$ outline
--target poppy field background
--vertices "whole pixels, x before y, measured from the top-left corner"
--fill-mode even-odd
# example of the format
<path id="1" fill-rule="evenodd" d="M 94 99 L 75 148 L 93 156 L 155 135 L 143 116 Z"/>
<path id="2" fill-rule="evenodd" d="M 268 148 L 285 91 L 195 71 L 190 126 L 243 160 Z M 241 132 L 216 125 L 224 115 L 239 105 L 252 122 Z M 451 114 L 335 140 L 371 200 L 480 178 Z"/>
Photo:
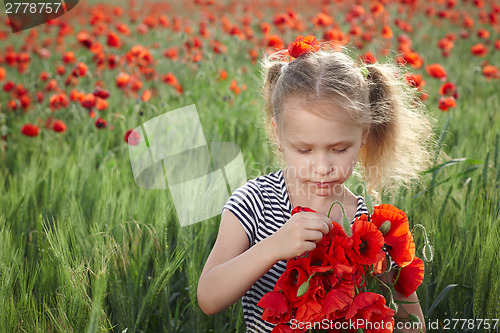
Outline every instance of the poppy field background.
<path id="1" fill-rule="evenodd" d="M 196 283 L 216 237 L 220 216 L 181 229 L 168 190 L 144 190 L 135 184 L 131 168 L 125 134 L 154 116 L 195 103 L 207 142 L 235 142 L 242 150 L 248 179 L 277 170 L 261 121 L 260 70 L 258 62 L 268 48 L 282 48 L 301 34 L 347 44 L 352 55 L 366 61 L 394 59 L 408 70 L 408 82 L 417 89 L 434 119 L 439 144 L 435 150 L 434 166 L 424 173 L 422 186 L 382 200 L 406 211 L 411 225 L 424 224 L 434 249 L 434 260 L 426 266 L 426 276 L 418 292 L 426 319 L 478 318 L 491 319 L 500 318 L 500 197 L 500 2 L 483 0 L 405 1 L 248 1 L 194 0 L 184 1 L 103 1 L 82 1 L 69 13 L 45 25 L 13 34 L 2 15 L 0 26 L 0 184 L 0 331 L 5 332 L 244 332 L 244 325 L 240 303 L 210 318 L 202 313 L 196 302 Z M 422 248 L 423 234 L 416 230 L 417 256 Z M 358 192 L 354 177 L 347 187 Z"/>

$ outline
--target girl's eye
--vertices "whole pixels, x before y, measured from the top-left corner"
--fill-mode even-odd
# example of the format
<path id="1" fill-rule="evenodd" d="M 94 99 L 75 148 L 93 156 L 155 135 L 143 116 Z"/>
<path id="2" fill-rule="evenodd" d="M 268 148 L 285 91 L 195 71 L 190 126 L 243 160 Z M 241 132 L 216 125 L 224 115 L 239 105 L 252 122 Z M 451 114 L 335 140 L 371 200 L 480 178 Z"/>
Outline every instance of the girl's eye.
<path id="1" fill-rule="evenodd" d="M 296 151 L 300 154 L 305 154 L 309 152 L 311 150 L 298 150 Z"/>
<path id="2" fill-rule="evenodd" d="M 348 148 L 343 148 L 345 149 L 338 150 L 334 150 L 335 152 L 342 153 L 346 151 L 347 151 Z"/>

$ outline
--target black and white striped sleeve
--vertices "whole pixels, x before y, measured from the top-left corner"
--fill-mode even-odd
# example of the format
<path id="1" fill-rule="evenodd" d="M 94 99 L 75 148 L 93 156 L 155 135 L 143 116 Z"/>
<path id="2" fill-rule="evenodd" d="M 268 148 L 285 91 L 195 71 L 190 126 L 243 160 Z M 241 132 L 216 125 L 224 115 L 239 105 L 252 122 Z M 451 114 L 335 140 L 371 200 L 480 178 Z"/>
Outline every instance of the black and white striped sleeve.
<path id="1" fill-rule="evenodd" d="M 259 225 L 262 218 L 263 204 L 263 197 L 259 187 L 252 179 L 244 185 L 235 190 L 229 198 L 227 203 L 223 206 L 221 213 L 223 214 L 225 209 L 229 210 L 237 217 L 244 229 L 249 240 L 249 246 L 254 245 Z"/>

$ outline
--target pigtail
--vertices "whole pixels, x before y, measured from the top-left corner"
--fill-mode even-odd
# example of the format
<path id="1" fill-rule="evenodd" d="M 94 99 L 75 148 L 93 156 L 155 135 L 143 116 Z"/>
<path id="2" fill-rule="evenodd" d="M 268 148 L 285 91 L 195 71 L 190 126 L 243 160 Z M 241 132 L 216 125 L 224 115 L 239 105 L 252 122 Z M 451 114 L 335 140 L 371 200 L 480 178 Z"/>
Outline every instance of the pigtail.
<path id="1" fill-rule="evenodd" d="M 262 91 L 262 95 L 264 99 L 264 117 L 261 118 L 261 123 L 265 128 L 268 140 L 268 143 L 275 147 L 275 155 L 280 156 L 276 145 L 273 128 L 271 120 L 275 113 L 272 101 L 273 99 L 273 93 L 275 92 L 276 84 L 282 73 L 282 69 L 286 62 L 275 59 L 271 56 L 264 59 L 262 63 L 262 75 L 264 79 Z M 282 163 L 284 162 L 280 157 L 278 162 Z M 276 118 L 280 118 L 278 114 Z"/>
<path id="2" fill-rule="evenodd" d="M 369 107 L 372 119 L 369 132 L 365 146 L 361 149 L 360 153 L 367 190 L 379 201 L 382 189 L 393 194 L 401 185 L 409 187 L 420 181 L 420 173 L 429 167 L 431 158 L 430 148 L 433 138 L 432 119 L 427 113 L 425 107 L 417 97 L 416 91 L 407 85 L 402 74 L 396 65 L 378 63 L 365 66 L 368 71 L 366 79 L 369 91 Z"/>

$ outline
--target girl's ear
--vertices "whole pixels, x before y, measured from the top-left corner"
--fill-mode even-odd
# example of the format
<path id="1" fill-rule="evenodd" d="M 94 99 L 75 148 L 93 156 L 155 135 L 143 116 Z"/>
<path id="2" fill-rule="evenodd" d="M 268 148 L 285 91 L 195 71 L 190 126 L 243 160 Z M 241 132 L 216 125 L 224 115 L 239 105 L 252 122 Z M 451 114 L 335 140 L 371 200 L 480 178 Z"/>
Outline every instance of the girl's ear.
<path id="1" fill-rule="evenodd" d="M 281 146 L 279 136 L 278 129 L 276 121 L 276 118 L 274 116 L 270 119 L 272 120 L 272 124 L 274 132 L 274 136 L 275 136 L 276 143 L 279 149 Z"/>

